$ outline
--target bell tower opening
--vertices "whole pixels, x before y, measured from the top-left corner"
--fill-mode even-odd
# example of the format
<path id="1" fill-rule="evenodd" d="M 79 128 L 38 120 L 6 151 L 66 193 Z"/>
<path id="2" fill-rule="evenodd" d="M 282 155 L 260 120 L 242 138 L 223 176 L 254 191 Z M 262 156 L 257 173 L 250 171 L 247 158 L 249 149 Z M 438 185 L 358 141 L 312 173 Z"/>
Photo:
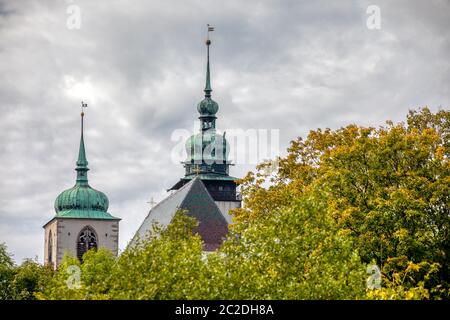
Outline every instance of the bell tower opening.
<path id="1" fill-rule="evenodd" d="M 96 250 L 98 246 L 97 237 L 96 233 L 94 229 L 88 226 L 86 226 L 86 227 L 82 229 L 77 238 L 77 257 L 81 262 L 83 256 L 88 250 L 92 249 Z"/>

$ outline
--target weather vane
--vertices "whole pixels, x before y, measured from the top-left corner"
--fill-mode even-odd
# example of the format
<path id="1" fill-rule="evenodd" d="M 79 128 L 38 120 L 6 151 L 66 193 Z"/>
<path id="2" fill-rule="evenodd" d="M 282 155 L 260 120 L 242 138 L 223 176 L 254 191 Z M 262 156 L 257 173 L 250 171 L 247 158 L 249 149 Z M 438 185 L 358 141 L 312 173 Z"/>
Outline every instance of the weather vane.
<path id="1" fill-rule="evenodd" d="M 209 45 L 211 44 L 211 42 L 209 38 L 209 33 L 213 31 L 214 31 L 214 27 L 213 27 L 209 24 L 207 24 L 207 37 L 206 44 Z"/>
<path id="2" fill-rule="evenodd" d="M 82 116 L 84 116 L 83 108 L 87 108 L 88 106 L 88 104 L 83 101 L 81 101 L 81 109 L 82 113 L 81 111 Z"/>

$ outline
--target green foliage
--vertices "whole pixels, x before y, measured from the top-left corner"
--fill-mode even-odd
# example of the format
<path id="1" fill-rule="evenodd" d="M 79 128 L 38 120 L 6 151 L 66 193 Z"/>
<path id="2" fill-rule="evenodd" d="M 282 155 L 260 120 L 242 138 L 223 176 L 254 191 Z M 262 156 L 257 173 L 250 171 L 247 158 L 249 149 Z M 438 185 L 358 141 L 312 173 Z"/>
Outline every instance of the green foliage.
<path id="1" fill-rule="evenodd" d="M 15 269 L 15 273 L 11 283 L 12 284 L 12 288 L 13 299 L 18 300 L 35 300 L 36 298 L 35 293 L 40 291 L 44 289 L 46 285 L 50 280 L 53 274 L 53 270 L 48 266 L 43 266 L 36 262 L 30 259 L 26 259 L 20 266 Z"/>
<path id="2" fill-rule="evenodd" d="M 392 261 L 405 257 L 411 263 L 426 263 L 437 266 L 438 271 L 426 279 L 419 273 L 410 281 L 403 284 L 407 289 L 423 281 L 425 288 L 433 293 L 431 297 L 438 298 L 448 290 L 450 263 L 450 165 L 449 160 L 450 112 L 441 110 L 434 115 L 426 108 L 418 112 L 411 111 L 407 119 L 407 124 L 388 122 L 387 126 L 378 129 L 360 127 L 352 125 L 333 131 L 329 129 L 311 131 L 306 140 L 299 138 L 293 142 L 286 157 L 279 160 L 279 167 L 275 175 L 268 175 L 266 170 L 272 163 L 262 164 L 256 174 L 251 173 L 242 181 L 247 207 L 236 211 L 237 221 L 246 224 L 281 207 L 290 207 L 309 190 L 324 189 L 331 215 L 338 225 L 352 237 L 364 263 L 375 260 L 387 277 L 391 279 L 395 272 L 405 272 L 405 266 L 397 265 L 393 270 Z M 265 187 L 266 182 L 270 182 L 270 187 Z"/>
<path id="3" fill-rule="evenodd" d="M 178 211 L 173 221 L 165 230 L 155 225 L 152 232 L 145 238 L 141 240 L 133 247 L 127 249 L 120 257 L 112 276 L 114 280 L 111 292 L 111 297 L 116 299 L 195 299 L 202 298 L 197 294 L 206 283 L 205 274 L 205 265 L 202 259 L 202 242 L 199 236 L 193 234 L 193 230 L 196 225 L 196 220 Z"/>
<path id="4" fill-rule="evenodd" d="M 13 262 L 11 254 L 7 251 L 7 248 L 5 243 L 0 243 L 0 267 L 7 268 L 13 268 L 14 266 L 14 262 Z"/>
<path id="5" fill-rule="evenodd" d="M 5 243 L 0 243 L 0 300 L 7 300 L 13 298 L 11 287 L 11 283 L 14 275 L 14 264 L 10 254 L 7 250 Z"/>
<path id="6" fill-rule="evenodd" d="M 0 244 L 0 300 L 32 300 L 36 299 L 35 293 L 36 293 L 44 289 L 53 275 L 52 269 L 46 266 L 43 266 L 36 262 L 30 259 L 25 259 L 20 266 L 15 266 L 10 254 L 7 251 L 6 244 Z"/>
<path id="7" fill-rule="evenodd" d="M 75 257 L 65 254 L 58 270 L 42 291 L 37 293 L 36 297 L 41 300 L 43 299 L 56 300 L 80 300 L 85 299 L 85 288 L 81 280 L 81 262 Z"/>
<path id="8" fill-rule="evenodd" d="M 430 299 L 430 291 L 424 287 L 425 283 L 424 280 L 428 280 L 435 273 L 438 271 L 439 264 L 430 264 L 426 262 L 422 262 L 418 264 L 408 261 L 406 257 L 399 258 L 389 259 L 392 260 L 385 269 L 387 269 L 395 265 L 400 265 L 400 268 L 394 268 L 387 273 L 391 275 L 391 277 L 384 276 L 383 281 L 383 287 L 376 290 L 371 290 L 367 292 L 367 296 L 371 299 L 385 300 L 400 299 L 411 300 Z M 445 295 L 445 289 L 442 289 L 440 285 L 431 290 L 431 293 L 436 294 L 436 296 Z M 416 282 L 417 277 L 423 280 Z M 396 272 L 397 269 L 401 270 L 400 272 Z"/>
<path id="9" fill-rule="evenodd" d="M 71 300 L 78 299 L 110 299 L 108 294 L 110 290 L 111 276 L 117 259 L 109 249 L 101 248 L 96 251 L 91 249 L 83 255 L 83 264 L 75 257 L 65 254 L 61 263 L 55 276 L 42 292 L 38 294 L 38 299 L 50 299 L 63 300 L 67 299 Z"/>
<path id="10" fill-rule="evenodd" d="M 212 265 L 220 265 L 220 271 L 215 273 L 221 284 L 214 298 L 237 299 L 355 299 L 365 297 L 365 267 L 361 262 L 350 237 L 340 230 L 328 214 L 322 195 L 308 194 L 295 202 L 292 207 L 274 211 L 260 219 L 255 219 L 243 228 L 236 226 L 233 233 L 218 254 L 223 259 L 216 259 Z"/>

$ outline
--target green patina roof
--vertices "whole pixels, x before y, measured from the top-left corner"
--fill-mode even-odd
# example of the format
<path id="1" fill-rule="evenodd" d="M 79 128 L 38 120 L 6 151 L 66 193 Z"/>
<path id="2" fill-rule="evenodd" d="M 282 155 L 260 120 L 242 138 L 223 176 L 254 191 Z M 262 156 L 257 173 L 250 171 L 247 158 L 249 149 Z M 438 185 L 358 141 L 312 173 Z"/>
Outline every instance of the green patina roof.
<path id="1" fill-rule="evenodd" d="M 88 163 L 86 156 L 83 133 L 83 124 L 84 114 L 82 111 L 81 118 L 81 135 L 78 159 L 76 163 L 77 178 L 75 186 L 62 192 L 56 199 L 54 205 L 56 213 L 56 217 L 63 218 L 101 219 L 114 220 L 118 219 L 107 212 L 109 206 L 109 202 L 107 197 L 104 193 L 94 189 L 89 186 L 87 177 Z"/>
<path id="2" fill-rule="evenodd" d="M 119 220 L 119 218 L 117 218 L 108 213 L 105 214 L 105 212 L 90 210 L 66 210 L 58 213 L 56 217 L 63 218 L 93 219 L 112 220 Z"/>
<path id="3" fill-rule="evenodd" d="M 214 116 L 217 112 L 219 108 L 219 106 L 217 102 L 208 97 L 207 98 L 205 97 L 202 101 L 198 103 L 197 108 L 197 109 L 201 116 Z"/>
<path id="4" fill-rule="evenodd" d="M 214 161 L 222 163 L 227 161 L 230 146 L 227 140 L 224 135 L 217 134 L 215 130 L 207 130 L 193 135 L 189 137 L 186 141 L 185 145 L 187 156 L 186 163 L 188 163 L 192 160 L 197 161 L 201 161 L 203 160 L 211 162 Z"/>
<path id="5" fill-rule="evenodd" d="M 185 176 L 179 180 L 176 184 L 171 187 L 168 191 L 172 190 L 176 190 L 178 189 L 184 185 L 189 181 L 198 177 L 200 181 L 201 180 L 204 181 L 208 180 L 213 181 L 235 181 L 240 179 L 238 178 L 223 174 L 205 173 L 201 173 L 199 174 L 190 174 Z"/>
<path id="6" fill-rule="evenodd" d="M 216 174 L 208 173 L 204 174 L 200 173 L 198 176 L 200 179 L 201 180 L 212 180 L 231 181 L 235 181 L 239 179 L 239 178 L 234 177 L 227 175 Z M 197 175 L 196 174 L 192 174 L 184 177 L 182 179 L 186 180 L 190 180 L 196 177 L 197 177 Z"/>

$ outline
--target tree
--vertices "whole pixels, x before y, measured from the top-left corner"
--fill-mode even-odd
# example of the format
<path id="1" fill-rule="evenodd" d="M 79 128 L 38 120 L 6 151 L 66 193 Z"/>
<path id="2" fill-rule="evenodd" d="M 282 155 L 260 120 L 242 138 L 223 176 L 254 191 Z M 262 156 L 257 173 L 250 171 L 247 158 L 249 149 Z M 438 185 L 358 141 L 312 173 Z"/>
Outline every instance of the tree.
<path id="1" fill-rule="evenodd" d="M 422 263 L 438 266 L 438 270 L 426 279 L 419 273 L 411 281 L 403 283 L 407 288 L 425 280 L 425 289 L 440 288 L 438 293 L 434 290 L 435 297 L 448 295 L 450 238 L 450 175 L 449 152 L 450 112 L 442 110 L 435 114 L 425 108 L 419 111 L 411 111 L 407 118 L 407 124 L 388 122 L 386 126 L 375 129 L 352 125 L 333 131 L 329 129 L 311 131 L 306 140 L 299 138 L 293 141 L 286 157 L 278 159 L 279 167 L 275 174 L 269 175 L 265 169 L 272 163 L 265 163 L 259 166 L 256 174 L 251 173 L 241 182 L 247 208 L 235 210 L 238 223 L 247 224 L 280 208 L 289 208 L 310 189 L 325 190 L 330 214 L 336 223 L 353 238 L 363 261 L 367 264 L 373 260 L 383 269 L 385 281 L 392 281 L 396 273 L 405 271 L 405 265 L 396 265 L 391 262 L 404 258 L 415 265 Z M 270 186 L 264 187 L 268 181 Z"/>
<path id="2" fill-rule="evenodd" d="M 35 294 L 40 291 L 42 291 L 49 282 L 53 275 L 53 271 L 50 266 L 43 266 L 36 262 L 30 259 L 25 259 L 21 265 L 14 270 L 14 275 L 11 280 L 11 286 L 12 298 L 16 300 L 35 300 L 36 298 Z"/>
<path id="3" fill-rule="evenodd" d="M 121 299 L 199 299 L 202 286 L 207 285 L 205 266 L 202 258 L 203 254 L 202 250 L 203 244 L 199 235 L 192 233 L 198 221 L 180 211 L 175 216 L 170 225 L 166 228 L 157 225 L 153 225 L 153 230 L 144 238 L 138 241 L 136 245 L 128 248 L 120 257 L 112 276 L 113 282 L 111 293 L 111 297 Z"/>
<path id="4" fill-rule="evenodd" d="M 16 266 L 11 258 L 11 254 L 7 252 L 6 246 L 3 242 L 0 246 L 0 300 L 32 300 L 36 299 L 35 295 L 37 292 L 42 291 L 53 275 L 53 272 L 51 268 L 47 266 L 43 266 L 36 262 L 30 259 L 25 259 L 20 266 Z"/>
<path id="5" fill-rule="evenodd" d="M 83 300 L 86 296 L 86 292 L 81 282 L 81 263 L 77 258 L 68 254 L 64 254 L 63 258 L 54 276 L 41 291 L 36 294 L 36 297 L 40 300 Z"/>
<path id="6" fill-rule="evenodd" d="M 109 249 L 101 248 L 97 250 L 91 249 L 84 254 L 82 263 L 75 257 L 68 254 L 65 254 L 61 263 L 55 276 L 44 289 L 37 295 L 39 299 L 65 300 L 88 299 L 110 299 L 109 290 L 110 292 L 111 276 L 117 259 Z"/>
<path id="7" fill-rule="evenodd" d="M 0 243 L 0 300 L 8 300 L 13 298 L 11 290 L 11 282 L 14 275 L 14 263 L 11 257 L 11 253 L 8 253 L 6 245 L 4 243 Z"/>
<path id="8" fill-rule="evenodd" d="M 215 299 L 354 299 L 363 298 L 365 294 L 365 267 L 360 261 L 358 253 L 354 248 L 351 238 L 339 228 L 327 213 L 327 207 L 322 193 L 307 192 L 305 195 L 293 202 L 290 207 L 272 211 L 268 214 L 257 218 L 244 225 L 236 224 L 229 238 L 215 258 L 210 260 L 208 266 L 212 268 L 219 266 L 215 272 L 214 283 L 217 287 Z"/>

